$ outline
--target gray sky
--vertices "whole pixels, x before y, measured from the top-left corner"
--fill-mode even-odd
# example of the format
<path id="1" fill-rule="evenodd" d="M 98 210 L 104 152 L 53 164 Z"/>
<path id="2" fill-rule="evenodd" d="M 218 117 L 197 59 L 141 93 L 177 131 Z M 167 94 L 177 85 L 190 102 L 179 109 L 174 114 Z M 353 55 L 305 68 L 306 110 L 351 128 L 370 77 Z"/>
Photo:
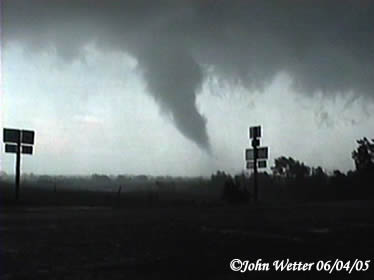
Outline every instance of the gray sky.
<path id="1" fill-rule="evenodd" d="M 312 166 L 320 165 L 330 170 L 337 168 L 345 171 L 354 168 L 351 153 L 356 146 L 355 140 L 364 136 L 373 137 L 374 63 L 374 4 L 370 1 L 182 1 L 115 1 L 81 0 L 70 1 L 22 0 L 3 0 L 2 22 L 2 126 L 36 129 L 35 155 L 24 156 L 23 172 L 55 174 L 126 173 L 138 174 L 207 175 L 219 169 L 238 173 L 244 166 L 243 151 L 248 145 L 248 126 L 261 124 L 263 128 L 262 144 L 270 147 L 270 161 L 281 155 L 291 156 Z M 2 153 L 1 168 L 7 172 L 14 170 L 14 156 Z"/>

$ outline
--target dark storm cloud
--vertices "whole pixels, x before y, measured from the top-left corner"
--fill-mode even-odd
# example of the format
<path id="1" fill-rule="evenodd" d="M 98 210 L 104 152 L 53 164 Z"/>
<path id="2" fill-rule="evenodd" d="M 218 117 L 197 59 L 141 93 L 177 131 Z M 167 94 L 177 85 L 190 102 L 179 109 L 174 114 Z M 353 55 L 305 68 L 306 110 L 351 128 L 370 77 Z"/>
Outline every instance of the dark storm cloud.
<path id="1" fill-rule="evenodd" d="M 32 52 L 53 49 L 68 62 L 80 56 L 86 44 L 93 43 L 104 51 L 121 50 L 136 57 L 144 75 L 150 93 L 182 134 L 203 148 L 209 149 L 209 142 L 206 130 L 206 121 L 196 107 L 196 96 L 207 72 L 223 80 L 243 85 L 250 89 L 263 89 L 281 72 L 289 74 L 295 89 L 304 95 L 320 92 L 328 96 L 353 92 L 372 101 L 374 95 L 374 1 L 282 0 L 273 1 L 197 0 L 152 1 L 138 0 L 134 1 L 70 0 L 65 1 L 39 0 L 3 0 L 3 34 L 5 42 L 18 41 Z M 205 67 L 214 70 L 206 72 Z"/>

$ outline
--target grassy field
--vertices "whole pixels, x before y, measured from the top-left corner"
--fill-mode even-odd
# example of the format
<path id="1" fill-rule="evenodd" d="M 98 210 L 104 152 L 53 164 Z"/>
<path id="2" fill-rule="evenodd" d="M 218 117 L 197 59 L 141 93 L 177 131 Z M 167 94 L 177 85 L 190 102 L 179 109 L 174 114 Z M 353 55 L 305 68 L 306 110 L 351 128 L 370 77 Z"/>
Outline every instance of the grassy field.
<path id="1" fill-rule="evenodd" d="M 363 201 L 300 204 L 292 203 L 230 206 L 219 203 L 194 203 L 188 200 L 180 201 L 152 201 L 139 195 L 125 196 L 118 200 L 116 194 L 93 192 L 88 196 L 83 192 L 66 192 L 53 198 L 49 192 L 24 195 L 18 206 L 11 202 L 11 195 L 3 200 L 0 217 L 0 279 L 274 279 L 374 279 L 373 262 L 368 272 L 355 272 L 349 275 L 345 272 L 336 273 L 320 272 L 233 272 L 228 265 L 233 258 L 254 261 L 260 258 L 271 263 L 275 260 L 289 258 L 295 261 L 342 260 L 374 260 L 374 206 L 372 201 Z M 84 195 L 88 203 L 81 203 Z"/>

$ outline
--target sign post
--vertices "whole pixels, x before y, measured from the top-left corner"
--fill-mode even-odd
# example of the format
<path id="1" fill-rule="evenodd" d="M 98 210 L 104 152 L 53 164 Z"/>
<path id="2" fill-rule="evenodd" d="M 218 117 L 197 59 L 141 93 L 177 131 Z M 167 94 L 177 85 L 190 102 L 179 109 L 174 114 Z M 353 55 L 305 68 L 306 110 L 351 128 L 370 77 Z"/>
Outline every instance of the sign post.
<path id="1" fill-rule="evenodd" d="M 256 141 L 257 139 L 258 138 L 254 138 L 252 141 L 252 145 L 254 153 L 254 168 L 253 166 L 254 174 L 254 200 L 257 201 L 258 199 L 258 188 L 257 173 L 257 154 L 258 150 L 257 148 L 259 143 L 258 142 L 260 141 Z"/>
<path id="2" fill-rule="evenodd" d="M 268 157 L 268 147 L 259 147 L 260 145 L 261 130 L 261 126 L 255 126 L 249 128 L 249 138 L 252 139 L 251 144 L 253 149 L 245 149 L 245 159 L 247 162 L 247 169 L 253 169 L 254 181 L 254 201 L 258 201 L 258 168 L 266 168 L 266 160 Z"/>
<path id="3" fill-rule="evenodd" d="M 32 154 L 33 150 L 34 138 L 35 134 L 34 131 L 14 129 L 10 129 L 4 128 L 3 133 L 3 140 L 5 144 L 5 152 L 10 153 L 16 153 L 15 188 L 15 196 L 17 201 L 19 199 L 20 179 L 21 155 L 21 153 L 26 154 Z"/>
<path id="4" fill-rule="evenodd" d="M 21 153 L 21 140 L 19 137 L 17 144 L 16 162 L 16 198 L 17 202 L 19 198 L 19 191 L 20 177 Z"/>

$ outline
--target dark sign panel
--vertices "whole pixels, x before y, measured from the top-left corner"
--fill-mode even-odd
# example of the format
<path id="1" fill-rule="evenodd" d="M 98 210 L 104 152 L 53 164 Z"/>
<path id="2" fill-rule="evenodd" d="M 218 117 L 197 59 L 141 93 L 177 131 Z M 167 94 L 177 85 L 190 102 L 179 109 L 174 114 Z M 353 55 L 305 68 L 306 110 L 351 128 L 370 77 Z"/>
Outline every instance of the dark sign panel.
<path id="1" fill-rule="evenodd" d="M 250 127 L 249 134 L 250 132 L 250 138 L 254 138 L 261 137 L 261 126 L 253 126 L 255 127 Z"/>
<path id="2" fill-rule="evenodd" d="M 14 129 L 10 129 L 4 128 L 3 133 L 3 141 L 5 142 L 18 143 L 20 139 L 20 130 Z"/>
<path id="3" fill-rule="evenodd" d="M 17 145 L 15 144 L 5 144 L 5 152 L 8 153 L 17 153 Z"/>
<path id="4" fill-rule="evenodd" d="M 264 160 L 259 161 L 257 163 L 257 167 L 260 168 L 266 168 L 267 166 L 267 162 Z M 254 167 L 254 161 L 247 161 L 246 164 L 246 168 L 249 169 L 253 169 Z"/>
<path id="5" fill-rule="evenodd" d="M 22 144 L 21 149 L 22 154 L 30 154 L 30 156 L 33 152 L 33 146 L 27 146 L 23 145 Z"/>
<path id="6" fill-rule="evenodd" d="M 268 147 L 261 147 L 256 151 L 258 151 L 257 156 L 258 159 L 267 159 L 268 157 Z"/>
<path id="7" fill-rule="evenodd" d="M 261 147 L 257 149 L 257 158 L 260 159 L 267 159 L 268 157 L 268 147 Z M 254 160 L 254 149 L 246 149 L 245 152 L 245 159 L 248 160 Z"/>
<path id="8" fill-rule="evenodd" d="M 28 144 L 33 145 L 34 143 L 34 138 L 35 134 L 34 131 L 24 130 L 22 130 L 22 138 L 21 142 L 25 144 Z"/>
<path id="9" fill-rule="evenodd" d="M 248 160 L 254 160 L 254 150 L 252 149 L 246 149 L 245 152 L 245 159 Z"/>
<path id="10" fill-rule="evenodd" d="M 246 164 L 246 168 L 249 169 L 253 169 L 254 167 L 254 161 L 247 161 Z"/>
<path id="11" fill-rule="evenodd" d="M 267 161 L 265 160 L 260 160 L 262 161 L 258 161 L 258 168 L 266 168 L 267 166 Z"/>

